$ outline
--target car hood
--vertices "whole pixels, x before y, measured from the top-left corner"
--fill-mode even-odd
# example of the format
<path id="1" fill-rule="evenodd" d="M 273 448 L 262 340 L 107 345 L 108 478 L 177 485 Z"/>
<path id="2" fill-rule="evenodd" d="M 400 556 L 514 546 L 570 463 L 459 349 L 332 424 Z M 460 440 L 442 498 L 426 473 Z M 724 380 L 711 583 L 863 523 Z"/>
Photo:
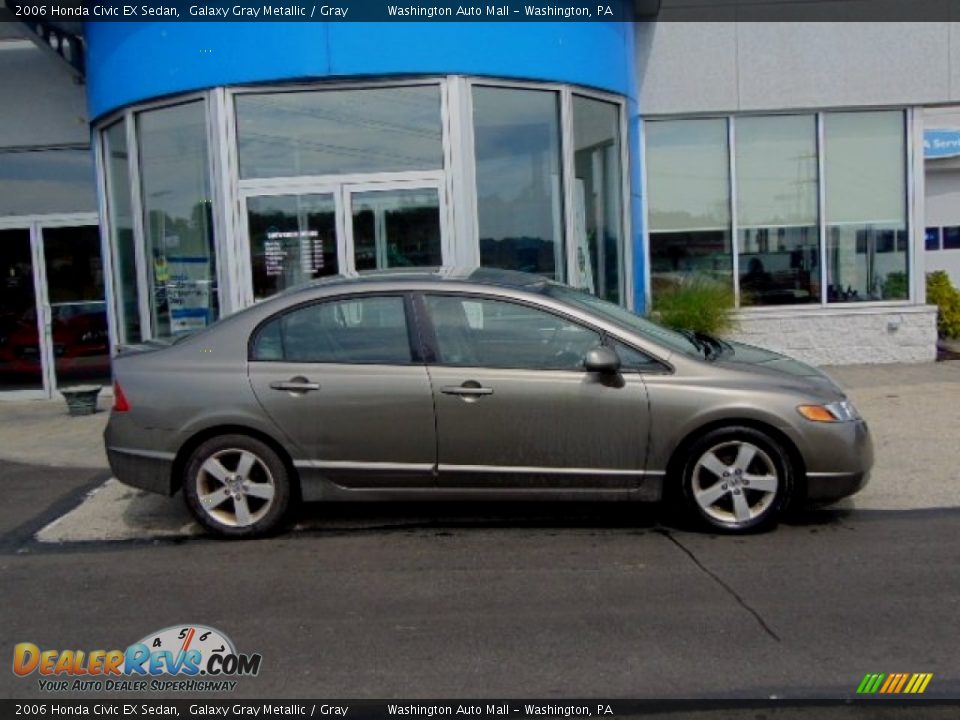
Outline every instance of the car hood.
<path id="1" fill-rule="evenodd" d="M 727 352 L 717 360 L 728 366 L 743 370 L 781 376 L 804 380 L 821 389 L 828 389 L 844 395 L 844 393 L 837 383 L 822 370 L 788 356 L 762 348 L 742 343 L 731 341 L 727 343 L 733 348 L 733 354 Z"/>

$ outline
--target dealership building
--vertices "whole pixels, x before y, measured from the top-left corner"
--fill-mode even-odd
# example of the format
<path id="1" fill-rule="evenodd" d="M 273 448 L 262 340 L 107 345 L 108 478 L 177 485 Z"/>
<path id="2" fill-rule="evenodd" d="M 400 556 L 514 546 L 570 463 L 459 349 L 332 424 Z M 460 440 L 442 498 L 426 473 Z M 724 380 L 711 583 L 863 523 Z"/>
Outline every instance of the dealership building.
<path id="1" fill-rule="evenodd" d="M 960 22 L 745 21 L 731 2 L 708 21 L 689 8 L 641 0 L 624 5 L 633 22 L 92 22 L 0 23 L 0 398 L 44 397 L 71 383 L 109 380 L 109 358 L 117 346 L 186 333 L 290 287 L 324 276 L 385 267 L 476 265 L 517 269 L 564 281 L 642 313 L 665 287 L 701 273 L 728 285 L 737 296 L 738 338 L 823 364 L 934 360 L 936 309 L 925 304 L 924 273 L 943 268 L 960 284 Z"/>

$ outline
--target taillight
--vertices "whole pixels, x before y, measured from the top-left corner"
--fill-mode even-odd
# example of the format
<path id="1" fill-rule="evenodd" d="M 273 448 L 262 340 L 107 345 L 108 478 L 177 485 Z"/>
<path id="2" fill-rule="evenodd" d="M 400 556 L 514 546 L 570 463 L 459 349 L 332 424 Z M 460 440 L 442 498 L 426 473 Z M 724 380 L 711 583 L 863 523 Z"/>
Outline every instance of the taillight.
<path id="1" fill-rule="evenodd" d="M 120 384 L 115 380 L 113 386 L 114 397 L 113 412 L 126 412 L 130 410 L 130 406 L 127 400 Z"/>

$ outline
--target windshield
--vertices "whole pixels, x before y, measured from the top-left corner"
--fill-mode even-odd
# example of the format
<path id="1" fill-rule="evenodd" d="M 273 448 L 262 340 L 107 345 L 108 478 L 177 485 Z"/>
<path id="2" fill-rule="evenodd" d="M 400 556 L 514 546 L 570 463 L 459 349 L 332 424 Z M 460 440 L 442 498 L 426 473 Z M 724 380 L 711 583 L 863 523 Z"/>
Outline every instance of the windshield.
<path id="1" fill-rule="evenodd" d="M 544 294 L 590 312 L 621 327 L 646 337 L 673 350 L 689 355 L 701 355 L 701 344 L 696 340 L 681 333 L 658 325 L 615 304 L 601 299 L 587 293 L 562 285 L 549 283 L 544 287 Z"/>

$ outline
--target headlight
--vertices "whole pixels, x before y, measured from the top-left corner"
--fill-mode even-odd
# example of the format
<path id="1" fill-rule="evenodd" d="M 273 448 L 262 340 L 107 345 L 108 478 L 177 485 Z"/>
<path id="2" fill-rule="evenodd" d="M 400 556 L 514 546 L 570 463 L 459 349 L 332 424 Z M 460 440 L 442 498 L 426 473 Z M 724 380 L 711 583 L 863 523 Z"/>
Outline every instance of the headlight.
<path id="1" fill-rule="evenodd" d="M 797 407 L 798 412 L 806 419 L 816 422 L 849 422 L 859 420 L 860 416 L 856 409 L 850 401 L 846 400 L 820 405 L 802 405 Z"/>

